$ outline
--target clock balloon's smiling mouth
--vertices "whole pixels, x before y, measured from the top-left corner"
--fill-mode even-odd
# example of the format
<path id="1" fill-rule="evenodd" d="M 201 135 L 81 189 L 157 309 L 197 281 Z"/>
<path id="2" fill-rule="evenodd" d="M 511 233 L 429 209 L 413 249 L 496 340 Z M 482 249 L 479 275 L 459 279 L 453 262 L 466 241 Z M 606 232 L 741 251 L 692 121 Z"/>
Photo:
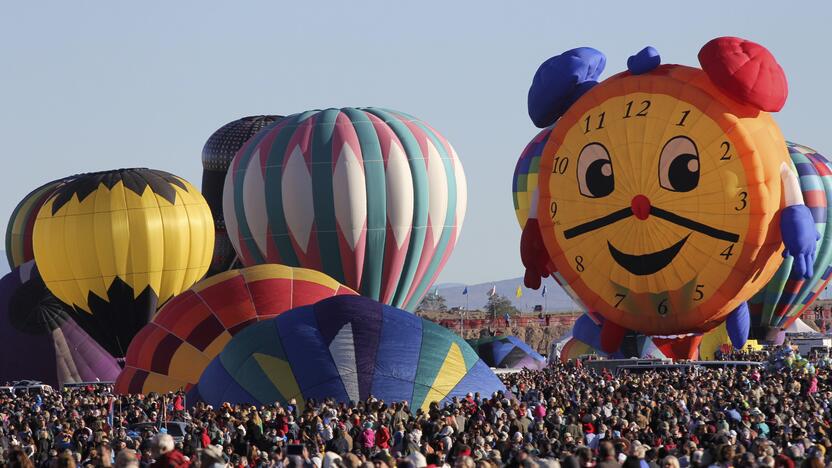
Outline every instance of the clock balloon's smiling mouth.
<path id="1" fill-rule="evenodd" d="M 686 242 L 690 235 L 690 233 L 678 242 L 665 249 L 647 254 L 633 255 L 624 253 L 617 249 L 608 241 L 608 248 L 615 262 L 632 274 L 640 276 L 653 274 L 659 271 L 671 263 Z"/>

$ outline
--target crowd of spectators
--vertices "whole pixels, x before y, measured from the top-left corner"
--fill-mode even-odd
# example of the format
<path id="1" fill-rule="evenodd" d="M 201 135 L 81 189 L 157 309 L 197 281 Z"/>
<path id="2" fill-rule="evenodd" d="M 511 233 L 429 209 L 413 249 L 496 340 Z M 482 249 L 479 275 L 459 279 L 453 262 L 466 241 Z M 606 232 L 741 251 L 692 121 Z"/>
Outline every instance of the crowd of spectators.
<path id="1" fill-rule="evenodd" d="M 543 370 L 501 375 L 509 394 L 467 394 L 441 406 L 433 402 L 427 410 L 410 408 L 401 402 L 384 402 L 373 398 L 350 405 L 327 401 L 290 402 L 262 407 L 226 404 L 219 407 L 188 403 L 183 394 L 112 396 L 107 386 L 93 386 L 50 392 L 0 395 L 0 462 L 9 467 L 135 466 L 284 467 L 376 467 L 387 468 L 536 466 L 672 468 L 703 467 L 823 467 L 831 464 L 832 446 L 830 370 L 820 365 L 813 369 L 715 368 L 613 374 L 583 366 L 557 364 Z"/>

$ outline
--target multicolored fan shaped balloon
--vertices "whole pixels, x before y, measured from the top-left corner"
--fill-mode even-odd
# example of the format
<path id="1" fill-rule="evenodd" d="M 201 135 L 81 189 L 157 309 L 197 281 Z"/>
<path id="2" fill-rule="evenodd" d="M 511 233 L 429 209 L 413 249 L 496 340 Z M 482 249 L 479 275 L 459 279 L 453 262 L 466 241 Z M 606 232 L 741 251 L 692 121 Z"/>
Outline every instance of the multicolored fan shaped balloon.
<path id="1" fill-rule="evenodd" d="M 786 328 L 794 321 L 798 319 L 806 309 L 819 295 L 829 282 L 832 271 L 832 229 L 828 229 L 828 221 L 832 216 L 832 164 L 827 158 L 810 148 L 790 141 L 787 145 L 790 156 L 799 176 L 799 181 L 804 200 L 810 210 L 820 237 L 817 242 L 817 247 L 812 278 L 807 279 L 793 275 L 793 257 L 787 257 L 770 281 L 749 302 L 752 326 L 752 336 L 763 340 L 771 332 L 777 332 Z"/>
<path id="2" fill-rule="evenodd" d="M 445 328 L 404 311 L 360 296 L 337 296 L 311 305 L 291 310 L 275 318 L 251 325 L 235 336 L 205 370 L 190 396 L 216 406 L 223 402 L 260 404 L 285 403 L 294 398 L 302 409 L 306 400 L 332 398 L 339 402 L 362 401 L 371 395 L 386 402 L 407 401 L 413 409 L 426 409 L 432 401 L 443 402 L 455 396 L 463 397 L 469 392 L 479 392 L 483 395 L 506 390 L 501 382 L 468 344 Z"/>
<path id="3" fill-rule="evenodd" d="M 541 369 L 547 366 L 545 358 L 534 350 L 525 342 L 514 336 L 491 336 L 467 341 L 489 367 L 496 368 L 518 369 L 522 368 L 531 369 Z"/>
<path id="4" fill-rule="evenodd" d="M 417 305 L 445 264 L 458 238 L 465 213 L 467 197 L 466 183 L 461 163 L 449 142 L 423 121 L 399 112 L 376 108 L 345 108 L 305 112 L 290 116 L 252 138 L 234 159 L 225 183 L 224 210 L 229 236 L 243 264 L 279 263 L 322 271 L 368 297 L 411 310 Z"/>
<path id="5" fill-rule="evenodd" d="M 238 332 L 254 322 L 271 318 L 293 308 L 310 304 L 335 295 L 355 295 L 356 293 L 324 274 L 316 271 L 271 264 L 265 264 L 252 267 L 224 272 L 199 282 L 190 289 L 170 300 L 136 336 L 127 351 L 125 367 L 116 381 L 115 390 L 122 394 L 172 391 L 189 388 L 197 382 L 202 372 L 208 364 Z"/>
<path id="6" fill-rule="evenodd" d="M 96 381 L 114 381 L 120 370 L 117 361 L 76 324 L 70 316 L 72 309 L 57 300 L 49 291 L 38 273 L 34 261 L 28 261 L 0 279 L 0 381 L 4 382 L 25 379 L 35 379 L 50 385 L 57 386 L 69 383 Z"/>
<path id="7" fill-rule="evenodd" d="M 236 255 L 228 237 L 225 226 L 222 203 L 223 189 L 227 171 L 235 155 L 250 138 L 265 127 L 281 119 L 283 116 L 261 115 L 245 117 L 229 123 L 218 129 L 209 137 L 204 146 L 202 152 L 203 177 L 202 182 L 202 193 L 211 209 L 214 219 L 216 232 L 214 254 L 208 276 L 230 269 Z"/>
<path id="8" fill-rule="evenodd" d="M 516 216 L 521 229 L 525 226 L 533 196 L 538 187 L 538 176 L 540 160 L 545 145 L 552 130 L 552 125 L 539 132 L 527 145 L 521 154 L 515 167 L 512 183 L 513 202 Z"/>
<path id="9" fill-rule="evenodd" d="M 37 188 L 25 196 L 14 209 L 7 225 L 5 244 L 6 254 L 11 270 L 25 263 L 34 259 L 34 252 L 32 241 L 34 225 L 39 209 L 43 204 L 66 179 L 59 179 L 45 184 Z"/>
<path id="10" fill-rule="evenodd" d="M 123 356 L 132 338 L 150 319 L 160 304 L 191 286 L 206 273 L 213 253 L 214 232 L 210 209 L 201 194 L 188 182 L 169 173 L 147 169 L 121 169 L 77 176 L 57 189 L 40 209 L 35 223 L 33 241 L 36 260 L 45 283 L 57 298 L 75 308 L 73 316 L 77 323 L 114 356 Z"/>

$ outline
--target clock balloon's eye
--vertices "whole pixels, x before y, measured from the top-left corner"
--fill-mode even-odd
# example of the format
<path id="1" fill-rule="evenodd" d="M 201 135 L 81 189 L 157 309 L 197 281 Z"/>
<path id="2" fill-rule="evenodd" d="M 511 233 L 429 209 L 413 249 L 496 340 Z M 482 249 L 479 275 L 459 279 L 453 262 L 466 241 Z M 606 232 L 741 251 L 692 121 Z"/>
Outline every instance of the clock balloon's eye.
<path id="1" fill-rule="evenodd" d="M 659 179 L 661 187 L 671 191 L 680 192 L 689 192 L 698 186 L 700 172 L 700 164 L 698 151 L 694 142 L 689 138 L 682 136 L 677 136 L 667 142 L 661 152 L 659 166 Z"/>
<path id="2" fill-rule="evenodd" d="M 585 196 L 592 198 L 597 198 L 604 197 L 612 193 L 614 186 L 614 178 L 613 169 L 609 154 L 605 147 L 598 143 L 591 143 L 583 148 L 578 158 L 578 163 L 577 174 L 580 193 Z"/>

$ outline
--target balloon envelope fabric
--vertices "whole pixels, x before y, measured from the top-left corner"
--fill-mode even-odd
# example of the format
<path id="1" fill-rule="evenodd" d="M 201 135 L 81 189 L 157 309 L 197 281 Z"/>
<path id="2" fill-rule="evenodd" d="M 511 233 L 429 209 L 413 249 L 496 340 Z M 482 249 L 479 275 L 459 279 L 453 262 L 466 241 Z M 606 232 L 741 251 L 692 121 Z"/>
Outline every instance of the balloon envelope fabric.
<path id="1" fill-rule="evenodd" d="M 25 379 L 33 379 L 55 386 L 71 383 L 94 381 L 114 381 L 120 370 L 117 361 L 80 328 L 69 315 L 72 309 L 60 302 L 51 294 L 38 274 L 34 261 L 28 261 L 0 279 L 0 381 L 11 381 Z"/>
<path id="2" fill-rule="evenodd" d="M 828 229 L 828 221 L 832 214 L 832 164 L 827 158 L 811 148 L 795 143 L 787 142 L 789 154 L 798 174 L 800 186 L 806 205 L 810 210 L 820 237 L 817 242 L 817 248 L 812 278 L 806 279 L 792 275 L 793 257 L 786 257 L 774 276 L 749 302 L 752 326 L 752 336 L 762 339 L 772 330 L 781 330 L 786 328 L 795 320 L 799 318 L 806 309 L 819 295 L 829 282 L 832 271 L 832 229 Z"/>
<path id="3" fill-rule="evenodd" d="M 271 318 L 293 308 L 314 303 L 334 295 L 355 295 L 356 293 L 324 274 L 316 271 L 271 264 L 265 264 L 252 267 L 224 272 L 199 282 L 195 286 L 170 300 L 136 336 L 127 351 L 125 367 L 116 381 L 115 390 L 121 394 L 132 393 L 165 392 L 189 388 L 197 382 L 202 371 L 236 333 L 254 322 Z"/>
<path id="4" fill-rule="evenodd" d="M 14 209 L 8 223 L 5 241 L 6 254 L 11 270 L 26 262 L 34 259 L 32 240 L 34 225 L 39 209 L 43 204 L 54 192 L 60 186 L 64 183 L 66 179 L 59 179 L 40 186 L 25 196 Z"/>
<path id="5" fill-rule="evenodd" d="M 76 308 L 73 316 L 78 324 L 112 354 L 122 357 L 135 333 L 150 320 L 158 305 L 191 286 L 205 274 L 210 264 L 214 242 L 214 230 L 209 207 L 200 193 L 185 180 L 166 172 L 142 168 L 116 170 L 79 175 L 60 186 L 39 210 L 33 233 L 34 252 L 39 269 L 48 288 L 58 299 Z"/>
<path id="6" fill-rule="evenodd" d="M 289 116 L 253 137 L 235 157 L 226 179 L 223 198 L 224 216 L 229 237 L 244 265 L 279 263 L 319 270 L 366 296 L 397 307 L 413 310 L 439 274 L 457 241 L 465 215 L 467 192 L 462 164 L 448 141 L 425 122 L 399 112 L 376 108 L 344 108 L 305 112 Z"/>
<path id="7" fill-rule="evenodd" d="M 209 276 L 230 269 L 236 255 L 227 234 L 223 214 L 222 204 L 223 188 L 227 171 L 236 153 L 250 138 L 265 127 L 282 118 L 281 116 L 261 115 L 245 117 L 226 124 L 214 132 L 207 140 L 202 151 L 203 176 L 202 181 L 202 193 L 211 209 L 215 224 L 215 248 Z"/>
<path id="8" fill-rule="evenodd" d="M 573 361 L 584 355 L 597 354 L 600 353 L 589 345 L 573 337 L 572 337 L 563 346 L 560 353 L 560 361 L 565 364 L 570 361 Z"/>
<path id="9" fill-rule="evenodd" d="M 426 409 L 432 401 L 440 402 L 472 391 L 486 395 L 505 390 L 501 382 L 468 344 L 445 328 L 404 311 L 360 296 L 337 296 L 310 306 L 298 308 L 271 319 L 250 326 L 234 337 L 203 373 L 191 396 L 216 406 L 222 402 L 264 404 L 276 401 L 285 403 L 294 397 L 302 408 L 306 400 L 332 398 L 339 402 L 360 401 L 371 395 L 386 402 L 407 401 L 413 409 Z"/>
<path id="10" fill-rule="evenodd" d="M 516 217 L 522 230 L 528 218 L 532 198 L 538 187 L 538 177 L 540 158 L 552 129 L 551 125 L 539 132 L 527 145 L 521 154 L 515 167 L 512 184 L 513 201 Z"/>
<path id="11" fill-rule="evenodd" d="M 546 362 L 545 358 L 534 350 L 525 342 L 514 336 L 493 336 L 483 338 L 476 340 L 469 340 L 468 342 L 481 358 L 489 367 L 496 368 L 516 368 L 539 369 L 546 367 Z"/>

